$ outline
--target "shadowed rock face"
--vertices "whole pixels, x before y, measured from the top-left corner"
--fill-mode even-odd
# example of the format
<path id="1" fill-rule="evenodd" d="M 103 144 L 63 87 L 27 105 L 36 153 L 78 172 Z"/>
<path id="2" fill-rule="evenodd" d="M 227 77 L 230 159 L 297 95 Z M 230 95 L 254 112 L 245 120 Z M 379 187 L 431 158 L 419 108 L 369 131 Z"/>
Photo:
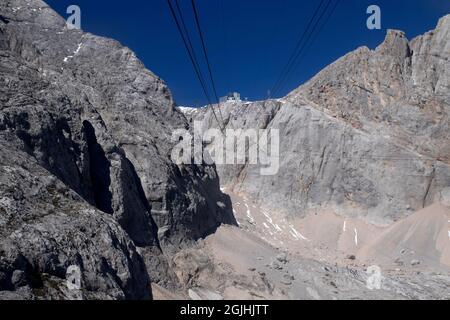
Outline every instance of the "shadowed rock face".
<path id="1" fill-rule="evenodd" d="M 222 112 L 227 128 L 280 129 L 280 170 L 275 176 L 260 176 L 260 166 L 248 164 L 239 166 L 228 165 L 217 167 L 222 184 L 232 187 L 234 191 L 246 193 L 265 207 L 288 214 L 301 215 L 309 208 L 329 208 L 348 216 L 361 216 L 374 223 L 388 224 L 430 204 L 438 197 L 441 190 L 450 184 L 450 89 L 450 14 L 440 20 L 436 29 L 409 42 L 403 32 L 389 30 L 385 41 L 373 51 L 365 47 L 358 49 L 335 62 L 283 99 L 273 101 L 235 104 L 229 103 L 222 106 Z M 202 109 L 186 113 L 190 118 L 203 121 L 203 128 L 218 127 L 210 109 Z"/>
<path id="2" fill-rule="evenodd" d="M 61 284 L 68 262 L 85 266 L 92 297 L 125 298 L 150 297 L 148 281 L 154 281 L 173 285 L 176 281 L 161 250 L 171 252 L 211 233 L 222 223 L 235 223 L 229 198 L 220 192 L 218 176 L 213 166 L 176 166 L 170 160 L 172 130 L 188 127 L 185 117 L 174 109 L 171 94 L 163 81 L 145 68 L 132 52 L 115 41 L 74 30 L 68 30 L 65 21 L 42 1 L 7 0 L 0 3 L 0 141 L 6 145 L 0 151 L 3 168 L 14 171 L 26 170 L 28 183 L 36 186 L 18 200 L 8 193 L 8 185 L 21 180 L 21 174 L 1 177 L 5 188 L 0 189 L 0 226 L 2 233 L 0 240 L 0 262 L 0 290 L 16 290 L 20 287 L 11 283 L 11 278 L 16 270 L 25 272 L 27 279 L 32 276 L 38 280 L 20 282 L 26 288 L 17 295 L 28 298 L 41 292 L 45 299 L 57 293 L 46 291 L 49 286 L 43 279 L 43 273 L 48 274 Z M 32 245 L 33 237 L 20 244 L 9 241 L 13 234 L 23 228 L 43 231 L 35 238 L 44 243 L 57 239 L 54 246 L 44 246 L 38 251 L 28 250 L 25 255 L 22 249 Z M 34 193 L 46 186 L 42 175 L 69 190 L 47 208 L 47 198 L 33 198 Z M 79 247 L 69 230 L 71 225 L 82 227 L 76 237 L 87 237 L 85 245 Z M 114 240 L 101 246 L 96 245 L 102 238 L 100 231 L 104 228 Z M 28 206 L 31 218 L 18 217 L 19 205 Z M 45 267 L 35 260 L 52 255 L 58 256 L 67 254 L 64 261 L 52 258 L 41 260 Z M 84 259 L 92 256 L 100 265 L 86 263 Z M 62 245 L 55 235 L 67 235 Z M 26 169 L 21 168 L 19 158 L 28 164 Z M 26 261 L 19 266 L 14 263 L 18 259 Z M 116 259 L 121 259 L 122 267 L 117 264 Z M 24 232 L 24 238 L 33 236 Z"/>
<path id="3" fill-rule="evenodd" d="M 149 289 L 150 279 L 143 260 L 129 236 L 111 216 L 95 209 L 48 171 L 42 168 L 34 159 L 14 145 L 1 139 L 0 160 L 0 299 L 143 299 L 152 297 Z M 81 282 L 84 290 L 80 293 L 68 290 L 65 279 L 67 269 L 71 266 L 79 266 L 82 275 Z"/>

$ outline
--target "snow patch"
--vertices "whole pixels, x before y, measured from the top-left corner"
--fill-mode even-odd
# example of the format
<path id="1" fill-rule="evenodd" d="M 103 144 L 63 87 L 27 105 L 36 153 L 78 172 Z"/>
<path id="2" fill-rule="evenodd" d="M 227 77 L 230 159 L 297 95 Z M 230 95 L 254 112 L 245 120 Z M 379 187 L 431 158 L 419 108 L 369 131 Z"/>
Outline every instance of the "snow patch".
<path id="1" fill-rule="evenodd" d="M 305 237 L 299 232 L 291 225 L 289 226 L 292 231 L 291 234 L 295 235 L 294 236 L 294 238 L 309 241 L 306 237 Z"/>
<path id="2" fill-rule="evenodd" d="M 77 49 L 73 51 L 73 55 L 70 55 L 64 58 L 64 63 L 66 63 L 70 60 L 68 59 L 73 59 L 75 55 L 77 55 L 82 47 L 83 45 L 83 43 L 79 43 Z"/>
<path id="3" fill-rule="evenodd" d="M 253 224 L 255 221 L 252 215 L 251 214 L 249 207 L 245 202 L 244 206 L 245 205 L 247 209 L 246 211 L 246 215 L 250 222 L 251 223 Z"/>
<path id="4" fill-rule="evenodd" d="M 83 45 L 83 43 L 79 43 L 78 47 L 77 48 L 74 52 L 74 55 L 78 54 Z"/>

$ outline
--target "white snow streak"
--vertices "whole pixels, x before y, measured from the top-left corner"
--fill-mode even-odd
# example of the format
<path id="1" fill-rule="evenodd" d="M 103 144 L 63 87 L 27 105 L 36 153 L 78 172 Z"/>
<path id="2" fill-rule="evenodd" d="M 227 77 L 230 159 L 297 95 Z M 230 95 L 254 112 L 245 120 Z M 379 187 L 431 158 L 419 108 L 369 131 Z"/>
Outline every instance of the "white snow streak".
<path id="1" fill-rule="evenodd" d="M 448 230 L 448 235 L 450 239 L 450 230 Z M 450 220 L 448 220 L 448 223 L 450 223 Z"/>
<path id="2" fill-rule="evenodd" d="M 299 239 L 301 239 L 309 241 L 306 237 L 305 237 L 299 232 L 291 225 L 289 226 L 292 231 L 295 235 L 294 238 Z"/>
<path id="3" fill-rule="evenodd" d="M 84 43 L 79 43 L 78 47 L 77 48 L 73 53 L 73 55 L 68 56 L 64 58 L 64 63 L 67 63 L 69 59 L 75 58 L 73 57 L 78 54 L 83 44 Z"/>

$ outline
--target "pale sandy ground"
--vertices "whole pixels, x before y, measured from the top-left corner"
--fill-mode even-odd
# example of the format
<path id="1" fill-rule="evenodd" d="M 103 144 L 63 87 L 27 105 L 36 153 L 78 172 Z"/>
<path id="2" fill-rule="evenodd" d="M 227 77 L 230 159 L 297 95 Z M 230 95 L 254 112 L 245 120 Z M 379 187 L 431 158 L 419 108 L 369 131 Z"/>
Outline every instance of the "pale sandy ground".
<path id="1" fill-rule="evenodd" d="M 382 232 L 375 240 L 362 247 L 358 254 L 363 259 L 377 262 L 383 265 L 402 264 L 407 264 L 413 260 L 419 260 L 424 266 L 438 268 L 450 267 L 450 209 L 438 203 L 436 203 L 396 223 Z"/>
<path id="2" fill-rule="evenodd" d="M 450 299 L 450 209 L 440 204 L 426 208 L 388 227 L 382 228 L 367 223 L 360 219 L 342 217 L 329 210 L 312 210 L 303 218 L 288 219 L 278 213 L 261 208 L 245 195 L 234 194 L 223 190 L 231 196 L 235 215 L 240 227 L 223 226 L 214 234 L 199 242 L 197 248 L 184 251 L 176 261 L 177 273 L 180 279 L 187 279 L 185 293 L 173 294 L 159 287 L 154 288 L 155 299 L 343 299 Z M 379 266 L 382 274 L 382 288 L 373 290 L 367 287 L 367 268 L 373 265 Z"/>
<path id="3" fill-rule="evenodd" d="M 399 221 L 388 227 L 381 227 L 373 225 L 357 218 L 346 218 L 339 215 L 330 210 L 312 210 L 303 218 L 293 218 L 289 219 L 275 212 L 261 208 L 244 195 L 229 193 L 233 201 L 234 213 L 242 229 L 248 230 L 277 248 L 309 258 L 330 263 L 347 264 L 350 256 L 355 256 L 355 263 L 362 265 L 369 263 L 387 267 L 397 266 L 408 267 L 414 259 L 420 262 L 416 268 L 425 267 L 431 269 L 450 270 L 450 209 L 438 203 L 417 212 L 404 219 Z"/>

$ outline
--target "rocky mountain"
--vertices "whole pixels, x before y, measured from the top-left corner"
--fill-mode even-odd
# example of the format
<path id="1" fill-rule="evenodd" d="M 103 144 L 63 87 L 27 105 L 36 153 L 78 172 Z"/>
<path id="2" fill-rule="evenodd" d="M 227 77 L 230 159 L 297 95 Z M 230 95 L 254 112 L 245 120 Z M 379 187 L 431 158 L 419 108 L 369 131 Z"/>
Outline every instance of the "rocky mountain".
<path id="1" fill-rule="evenodd" d="M 145 68 L 132 52 L 115 41 L 67 28 L 66 21 L 41 0 L 7 0 L 0 3 L 0 139 L 1 143 L 0 212 L 0 292 L 15 290 L 21 297 L 51 297 L 64 294 L 57 285 L 65 276 L 65 270 L 72 264 L 80 266 L 85 277 L 86 297 L 135 298 L 151 296 L 150 281 L 176 286 L 177 282 L 165 255 L 213 232 L 223 223 L 235 224 L 229 198 L 220 192 L 218 176 L 213 166 L 176 166 L 170 161 L 171 135 L 174 128 L 188 127 L 185 117 L 176 110 L 169 90 L 162 80 Z"/>
<path id="2" fill-rule="evenodd" d="M 409 41 L 402 31 L 389 30 L 384 42 L 373 51 L 364 46 L 352 52 L 335 62 L 283 99 L 250 103 L 226 103 L 221 108 L 227 129 L 278 129 L 280 133 L 280 170 L 276 175 L 264 176 L 259 174 L 260 166 L 251 164 L 218 166 L 222 183 L 237 192 L 244 192 L 268 209 L 291 215 L 305 215 L 309 210 L 319 208 L 331 208 L 342 215 L 364 217 L 367 221 L 381 225 L 389 224 L 433 203 L 443 189 L 450 186 L 450 93 L 450 47 L 450 14 L 440 20 L 436 29 Z M 218 127 L 210 109 L 201 109 L 196 112 L 187 114 L 194 120 L 202 121 L 202 129 Z"/>
<path id="3" fill-rule="evenodd" d="M 274 175 L 260 175 L 261 165 L 177 165 L 171 159 L 173 132 L 178 129 L 194 130 L 194 121 L 199 121 L 203 130 L 219 127 L 210 109 L 177 108 L 167 85 L 141 63 L 134 53 L 117 42 L 67 27 L 66 21 L 41 0 L 2 0 L 0 4 L 0 299 L 362 299 L 448 298 L 450 245 L 448 239 L 450 168 L 449 129 L 450 98 L 449 94 L 450 16 L 442 17 L 436 29 L 409 42 L 400 31 L 389 31 L 384 43 L 375 50 L 361 48 L 340 59 L 283 99 L 241 103 L 230 102 L 220 106 L 226 128 L 280 130 L 280 170 Z M 367 288 L 369 262 L 383 267 L 383 286 L 376 291 Z M 71 289 L 66 279 L 72 266 L 80 270 L 81 289 Z"/>

